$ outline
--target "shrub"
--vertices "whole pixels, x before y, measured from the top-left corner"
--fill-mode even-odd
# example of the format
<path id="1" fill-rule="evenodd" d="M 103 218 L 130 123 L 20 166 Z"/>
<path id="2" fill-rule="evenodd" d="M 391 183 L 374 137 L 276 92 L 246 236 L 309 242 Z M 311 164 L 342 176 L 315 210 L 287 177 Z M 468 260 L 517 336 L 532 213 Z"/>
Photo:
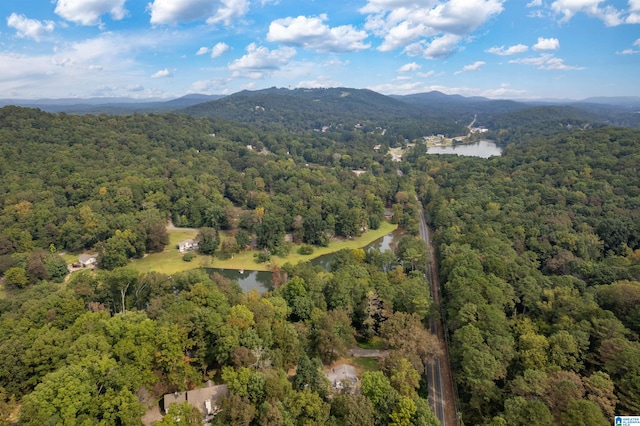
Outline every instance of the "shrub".
<path id="1" fill-rule="evenodd" d="M 312 246 L 308 244 L 302 244 L 298 250 L 298 253 L 302 255 L 309 255 L 313 254 L 314 250 L 313 246 Z"/>
<path id="2" fill-rule="evenodd" d="M 196 256 L 196 254 L 192 252 L 188 252 L 183 255 L 183 261 L 187 262 L 191 262 Z"/>

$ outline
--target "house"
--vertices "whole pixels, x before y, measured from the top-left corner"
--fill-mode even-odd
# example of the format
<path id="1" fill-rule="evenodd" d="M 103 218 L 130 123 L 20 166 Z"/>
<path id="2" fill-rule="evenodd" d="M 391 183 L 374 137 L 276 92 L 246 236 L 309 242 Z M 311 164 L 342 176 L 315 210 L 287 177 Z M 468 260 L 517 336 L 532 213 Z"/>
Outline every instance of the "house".
<path id="1" fill-rule="evenodd" d="M 176 392 L 164 395 L 163 400 L 163 407 L 165 414 L 171 403 L 182 403 L 187 402 L 201 412 L 205 418 L 210 420 L 217 413 L 220 399 L 224 397 L 228 396 L 228 389 L 227 384 L 215 385 L 210 380 L 205 387 L 183 392 Z"/>
<path id="2" fill-rule="evenodd" d="M 88 267 L 95 266 L 97 263 L 97 255 L 89 254 L 83 254 L 79 256 L 78 261 L 81 267 Z"/>
<path id="3" fill-rule="evenodd" d="M 325 374 L 331 383 L 333 389 L 340 392 L 345 391 L 354 391 L 358 384 L 358 379 L 355 368 L 354 366 L 347 364 L 338 364 L 331 368 L 332 369 L 325 370 Z"/>
<path id="4" fill-rule="evenodd" d="M 178 243 L 178 248 L 181 253 L 184 253 L 190 251 L 196 250 L 198 247 L 198 242 L 192 239 L 188 239 L 182 241 Z"/>

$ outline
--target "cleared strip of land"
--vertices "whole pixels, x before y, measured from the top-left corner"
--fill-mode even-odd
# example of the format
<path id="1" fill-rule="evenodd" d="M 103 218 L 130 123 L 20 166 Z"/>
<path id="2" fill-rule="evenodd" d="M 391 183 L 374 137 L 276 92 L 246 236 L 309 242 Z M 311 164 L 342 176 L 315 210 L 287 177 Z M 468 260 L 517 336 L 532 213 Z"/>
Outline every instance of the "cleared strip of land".
<path id="1" fill-rule="evenodd" d="M 190 262 L 184 262 L 183 253 L 178 252 L 177 245 L 179 241 L 195 237 L 198 230 L 168 230 L 170 242 L 162 253 L 149 254 L 143 258 L 132 260 L 129 266 L 143 273 L 154 271 L 169 275 L 179 272 L 204 267 L 213 268 L 236 269 L 268 271 L 275 265 L 281 265 L 288 262 L 294 264 L 304 261 L 311 260 L 320 256 L 338 251 L 342 249 L 352 249 L 364 247 L 396 229 L 398 225 L 382 222 L 378 230 L 369 230 L 361 236 L 351 239 L 335 239 L 326 247 L 315 247 L 312 255 L 301 255 L 297 253 L 299 245 L 294 245 L 289 255 L 285 257 L 272 256 L 270 263 L 255 263 L 253 255 L 258 252 L 254 250 L 245 251 L 237 254 L 231 259 L 221 259 L 199 254 Z M 226 233 L 221 233 L 222 239 L 226 237 Z"/>

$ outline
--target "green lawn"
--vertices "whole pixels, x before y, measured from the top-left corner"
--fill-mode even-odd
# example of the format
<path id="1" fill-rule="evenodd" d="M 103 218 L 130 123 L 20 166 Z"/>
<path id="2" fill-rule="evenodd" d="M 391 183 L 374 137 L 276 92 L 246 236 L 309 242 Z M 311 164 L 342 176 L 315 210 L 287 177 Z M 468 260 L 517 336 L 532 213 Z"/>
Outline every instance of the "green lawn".
<path id="1" fill-rule="evenodd" d="M 380 367 L 376 358 L 372 358 L 356 357 L 357 358 L 352 358 L 353 362 L 361 372 L 360 375 L 364 372 L 368 372 L 379 371 Z"/>
<path id="2" fill-rule="evenodd" d="M 359 348 L 364 349 L 382 350 L 386 349 L 385 343 L 384 340 L 379 337 L 375 336 L 368 341 L 366 342 L 358 342 L 357 345 Z"/>
<path id="3" fill-rule="evenodd" d="M 313 255 L 301 255 L 297 253 L 298 245 L 294 245 L 293 249 L 290 255 L 286 257 L 272 256 L 270 265 L 265 263 L 259 264 L 255 262 L 253 256 L 256 251 L 248 251 L 237 254 L 232 258 L 226 260 L 198 254 L 190 263 L 182 260 L 183 254 L 178 251 L 177 243 L 182 240 L 195 237 L 198 231 L 169 230 L 170 242 L 163 252 L 150 254 L 141 259 L 134 259 L 129 266 L 143 273 L 154 271 L 169 275 L 182 271 L 203 267 L 231 269 L 257 270 L 268 271 L 274 265 L 281 265 L 287 262 L 294 264 L 347 248 L 361 248 L 380 238 L 396 229 L 398 225 L 382 222 L 378 230 L 370 230 L 360 237 L 349 240 L 335 240 L 327 247 L 315 249 Z M 222 240 L 226 237 L 226 233 L 222 233 Z"/>

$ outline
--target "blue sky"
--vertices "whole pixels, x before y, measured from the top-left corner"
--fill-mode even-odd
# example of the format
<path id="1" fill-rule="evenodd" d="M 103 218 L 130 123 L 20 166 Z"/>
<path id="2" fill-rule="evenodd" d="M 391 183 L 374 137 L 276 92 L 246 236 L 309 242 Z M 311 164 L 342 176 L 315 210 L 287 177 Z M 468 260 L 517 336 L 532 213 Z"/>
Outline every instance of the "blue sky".
<path id="1" fill-rule="evenodd" d="M 228 94 L 241 90 L 271 87 L 342 87 L 367 88 L 386 94 L 406 94 L 437 90 L 450 94 L 486 96 L 492 98 L 533 98 L 580 99 L 592 96 L 640 95 L 640 0 L 185 0 L 0 0 L 0 98 L 132 97 L 137 98 L 171 98 L 191 93 Z"/>

